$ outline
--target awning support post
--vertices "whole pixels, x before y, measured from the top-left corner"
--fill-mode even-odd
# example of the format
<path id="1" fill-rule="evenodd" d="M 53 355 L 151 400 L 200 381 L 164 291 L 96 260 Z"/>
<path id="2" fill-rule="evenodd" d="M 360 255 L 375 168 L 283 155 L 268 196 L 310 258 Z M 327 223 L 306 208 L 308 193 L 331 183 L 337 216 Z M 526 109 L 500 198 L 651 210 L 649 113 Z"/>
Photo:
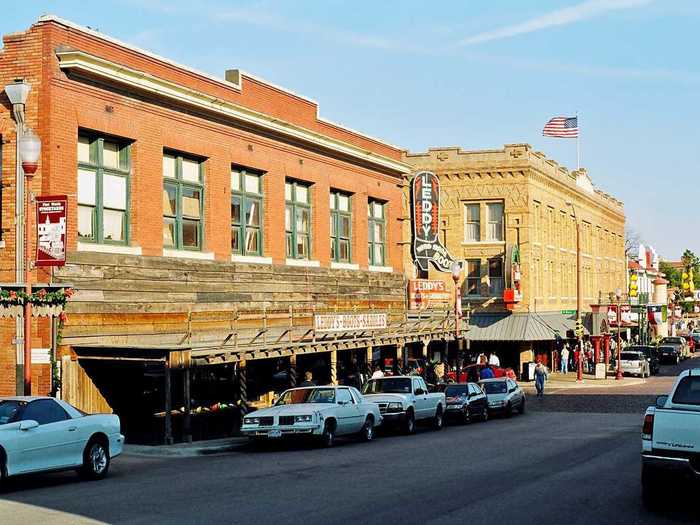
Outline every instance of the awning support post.
<path id="1" fill-rule="evenodd" d="M 165 417 L 164 424 L 165 422 L 165 444 L 169 445 L 173 444 L 172 427 L 172 420 L 171 411 L 172 409 L 171 382 L 170 356 L 169 353 L 164 363 L 164 371 Z"/>

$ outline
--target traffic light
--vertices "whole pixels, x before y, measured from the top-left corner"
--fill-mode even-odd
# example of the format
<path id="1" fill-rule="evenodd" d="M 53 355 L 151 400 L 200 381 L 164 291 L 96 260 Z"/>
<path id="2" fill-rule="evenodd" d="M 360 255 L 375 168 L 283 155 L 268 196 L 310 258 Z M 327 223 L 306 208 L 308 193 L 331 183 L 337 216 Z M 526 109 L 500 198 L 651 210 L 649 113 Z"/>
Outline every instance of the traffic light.
<path id="1" fill-rule="evenodd" d="M 577 338 L 579 338 L 583 337 L 584 333 L 584 329 L 582 320 L 577 320 L 575 326 L 575 334 Z"/>
<path id="2" fill-rule="evenodd" d="M 629 293 L 629 297 L 637 297 L 638 295 L 638 277 L 636 273 L 632 273 L 630 276 Z"/>

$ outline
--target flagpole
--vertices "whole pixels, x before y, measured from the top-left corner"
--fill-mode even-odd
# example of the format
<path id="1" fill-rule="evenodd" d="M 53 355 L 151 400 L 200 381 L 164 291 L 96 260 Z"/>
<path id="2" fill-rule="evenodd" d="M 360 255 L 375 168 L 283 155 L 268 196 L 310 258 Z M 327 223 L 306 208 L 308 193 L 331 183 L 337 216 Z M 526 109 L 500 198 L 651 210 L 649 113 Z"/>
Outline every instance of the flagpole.
<path id="1" fill-rule="evenodd" d="M 578 131 L 577 134 L 576 138 L 577 138 L 576 142 L 577 152 L 577 170 L 581 169 L 580 168 L 580 128 L 578 120 L 578 110 L 576 113 L 576 123 Z"/>

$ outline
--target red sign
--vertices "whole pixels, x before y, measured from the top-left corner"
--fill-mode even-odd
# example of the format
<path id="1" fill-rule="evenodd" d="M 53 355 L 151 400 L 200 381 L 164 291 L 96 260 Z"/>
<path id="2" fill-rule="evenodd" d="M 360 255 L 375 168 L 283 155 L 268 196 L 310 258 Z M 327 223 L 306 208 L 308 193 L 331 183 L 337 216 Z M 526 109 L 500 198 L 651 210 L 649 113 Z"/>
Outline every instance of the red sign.
<path id="1" fill-rule="evenodd" d="M 620 318 L 621 323 L 619 324 L 622 326 L 632 323 L 632 314 L 630 305 L 621 305 Z M 617 305 L 608 305 L 608 322 L 609 326 L 617 326 Z"/>
<path id="2" fill-rule="evenodd" d="M 67 209 L 67 196 L 63 195 L 55 196 L 40 196 L 36 198 L 37 233 L 36 266 L 65 266 L 66 253 Z"/>
<path id="3" fill-rule="evenodd" d="M 415 279 L 417 280 L 409 280 L 408 289 L 408 293 L 409 309 L 423 309 L 433 307 L 444 307 L 450 304 L 451 300 L 451 295 L 446 288 L 445 282 L 440 280 Z"/>

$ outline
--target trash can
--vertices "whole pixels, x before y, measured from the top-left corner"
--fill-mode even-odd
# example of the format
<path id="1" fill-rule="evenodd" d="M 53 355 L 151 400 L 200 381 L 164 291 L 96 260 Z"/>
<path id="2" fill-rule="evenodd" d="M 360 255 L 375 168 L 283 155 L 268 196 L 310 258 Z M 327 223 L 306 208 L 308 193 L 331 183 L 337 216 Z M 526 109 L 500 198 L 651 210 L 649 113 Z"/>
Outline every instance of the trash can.
<path id="1" fill-rule="evenodd" d="M 522 365 L 521 381 L 534 381 L 534 374 L 536 363 L 532 362 L 524 362 Z"/>

